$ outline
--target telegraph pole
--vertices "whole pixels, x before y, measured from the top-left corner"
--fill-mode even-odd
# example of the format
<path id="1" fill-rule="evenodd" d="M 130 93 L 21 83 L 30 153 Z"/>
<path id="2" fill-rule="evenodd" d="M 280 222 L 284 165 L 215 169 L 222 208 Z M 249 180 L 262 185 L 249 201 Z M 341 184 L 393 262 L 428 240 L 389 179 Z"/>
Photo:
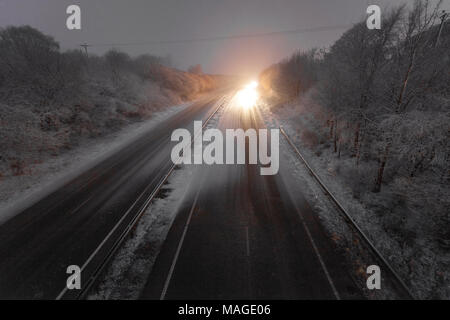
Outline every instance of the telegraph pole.
<path id="1" fill-rule="evenodd" d="M 441 22 L 438 34 L 436 39 L 435 46 L 436 47 L 438 46 L 440 38 L 444 25 L 446 19 L 448 15 L 448 14 L 444 9 L 442 12 L 441 18 Z"/>
<path id="2" fill-rule="evenodd" d="M 80 47 L 84 48 L 86 56 L 88 56 L 88 47 L 89 47 L 91 46 L 86 43 L 83 44 L 81 44 Z"/>

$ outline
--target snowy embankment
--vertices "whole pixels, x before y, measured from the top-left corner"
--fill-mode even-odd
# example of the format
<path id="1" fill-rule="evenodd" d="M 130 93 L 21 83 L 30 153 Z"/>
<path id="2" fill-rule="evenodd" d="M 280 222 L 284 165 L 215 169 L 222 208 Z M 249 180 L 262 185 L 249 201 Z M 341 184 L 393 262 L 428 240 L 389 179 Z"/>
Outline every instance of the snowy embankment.
<path id="1" fill-rule="evenodd" d="M 0 184 L 0 224 L 62 186 L 74 178 L 97 164 L 143 134 L 162 121 L 174 114 L 189 106 L 190 102 L 180 105 L 169 107 L 163 111 L 155 112 L 150 119 L 134 123 L 118 131 L 102 137 L 89 140 L 80 146 L 64 153 L 56 157 L 48 158 L 45 162 L 37 164 L 33 166 L 32 174 L 17 176 L 13 176 L 3 177 Z"/>
<path id="2" fill-rule="evenodd" d="M 395 233 L 387 229 L 382 217 L 375 210 L 378 202 L 382 204 L 382 200 L 372 199 L 358 199 L 336 170 L 334 166 L 332 150 L 323 150 L 319 155 L 305 145 L 301 138 L 302 124 L 295 106 L 287 106 L 277 109 L 277 114 L 273 113 L 268 105 L 263 104 L 261 108 L 267 125 L 274 128 L 282 125 L 287 133 L 302 153 L 306 160 L 337 199 L 341 203 L 379 251 L 391 264 L 417 298 L 428 299 L 448 299 L 450 295 L 449 273 L 450 265 L 450 253 L 440 248 L 426 234 L 412 242 L 404 238 L 401 232 Z M 315 180 L 313 180 L 306 168 L 292 153 L 289 160 L 295 174 L 300 176 L 306 187 L 305 192 L 308 200 L 318 213 L 321 220 L 336 243 L 344 250 L 358 281 L 362 282 L 366 275 L 364 267 L 371 260 L 370 256 L 364 253 L 364 249 L 354 237 L 351 230 L 328 199 L 323 196 L 323 192 Z M 388 290 L 380 290 L 380 292 L 366 292 L 370 298 L 393 298 Z M 280 148 L 290 148 L 281 139 Z M 372 197 L 383 197 L 382 193 Z"/>

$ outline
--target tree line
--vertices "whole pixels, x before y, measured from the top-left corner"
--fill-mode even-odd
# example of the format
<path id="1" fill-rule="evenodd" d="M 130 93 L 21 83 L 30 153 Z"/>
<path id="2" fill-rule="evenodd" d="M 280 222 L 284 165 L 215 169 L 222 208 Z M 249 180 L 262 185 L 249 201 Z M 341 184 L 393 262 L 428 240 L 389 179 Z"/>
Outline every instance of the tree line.
<path id="1" fill-rule="evenodd" d="M 331 146 L 338 159 L 344 153 L 354 158 L 354 166 L 359 166 L 361 161 L 376 162 L 372 191 L 379 192 L 386 177 L 386 167 L 391 167 L 391 175 L 397 174 L 413 178 L 426 171 L 440 183 L 448 182 L 449 144 L 450 54 L 450 27 L 447 23 L 439 34 L 441 19 L 441 2 L 433 5 L 426 1 L 415 1 L 411 9 L 403 5 L 384 13 L 381 30 L 369 30 L 364 20 L 356 24 L 328 49 L 314 49 L 307 52 L 297 52 L 289 58 L 265 70 L 260 77 L 260 81 L 267 94 L 276 97 L 278 101 L 287 102 L 297 99 L 307 93 L 311 93 L 312 101 L 321 108 L 321 125 L 316 132 L 332 142 Z"/>
<path id="2" fill-rule="evenodd" d="M 73 50 L 63 51 L 56 40 L 29 26 L 10 26 L 0 30 L 0 175 L 22 175 L 27 166 L 42 161 L 50 155 L 56 155 L 79 144 L 84 138 L 94 138 L 119 129 L 132 122 L 149 117 L 156 110 L 190 100 L 207 91 L 216 88 L 221 77 L 197 73 L 186 72 L 172 68 L 168 59 L 149 54 L 132 57 L 114 48 L 102 55 L 87 54 L 82 50 Z"/>

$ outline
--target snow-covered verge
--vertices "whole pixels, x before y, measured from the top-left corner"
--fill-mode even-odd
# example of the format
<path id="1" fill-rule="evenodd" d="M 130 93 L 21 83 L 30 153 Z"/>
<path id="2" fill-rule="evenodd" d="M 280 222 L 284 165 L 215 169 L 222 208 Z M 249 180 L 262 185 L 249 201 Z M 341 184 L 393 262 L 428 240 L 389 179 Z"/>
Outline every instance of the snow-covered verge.
<path id="1" fill-rule="evenodd" d="M 272 109 L 266 104 L 261 105 L 268 127 L 278 127 L 282 125 L 308 162 L 334 195 L 352 216 L 359 226 L 399 274 L 416 297 L 424 299 L 450 299 L 450 251 L 438 241 L 434 231 L 439 223 L 432 216 L 420 213 L 420 208 L 416 208 L 417 212 L 410 212 L 408 207 L 400 211 L 398 190 L 395 185 L 386 185 L 380 193 L 365 192 L 361 190 L 355 194 L 355 188 L 349 185 L 349 180 L 356 179 L 358 175 L 347 177 L 345 168 L 354 166 L 354 158 L 338 159 L 331 147 L 319 144 L 312 144 L 309 136 L 314 116 L 307 113 L 299 101 Z M 305 183 L 308 199 L 317 210 L 324 225 L 338 245 L 343 249 L 362 283 L 366 271 L 362 267 L 370 257 L 364 255 L 364 250 L 352 235 L 351 231 L 328 200 L 324 197 L 321 189 L 311 177 L 302 163 L 294 158 L 289 161 Z M 388 291 L 382 290 L 378 292 L 367 292 L 370 298 L 393 298 Z M 283 148 L 283 141 L 279 144 Z"/>
<path id="2" fill-rule="evenodd" d="M 94 139 L 86 139 L 77 147 L 56 156 L 50 157 L 46 161 L 31 165 L 24 175 L 9 175 L 1 178 L 0 189 L 0 223 L 4 221 L 33 203 L 57 189 L 81 173 L 87 170 L 106 158 L 143 134 L 162 121 L 166 119 L 190 105 L 190 102 L 176 106 L 168 107 L 165 110 L 153 113 L 150 119 L 136 122 L 108 135 Z"/>
<path id="3" fill-rule="evenodd" d="M 162 189 L 159 195 L 151 204 L 138 222 L 137 226 L 124 243 L 116 254 L 110 265 L 100 280 L 99 284 L 87 298 L 91 300 L 109 300 L 113 299 L 130 300 L 138 299 L 146 284 L 148 278 L 163 243 L 180 207 L 191 188 L 192 177 L 195 172 L 194 166 L 183 166 L 174 171 Z"/>

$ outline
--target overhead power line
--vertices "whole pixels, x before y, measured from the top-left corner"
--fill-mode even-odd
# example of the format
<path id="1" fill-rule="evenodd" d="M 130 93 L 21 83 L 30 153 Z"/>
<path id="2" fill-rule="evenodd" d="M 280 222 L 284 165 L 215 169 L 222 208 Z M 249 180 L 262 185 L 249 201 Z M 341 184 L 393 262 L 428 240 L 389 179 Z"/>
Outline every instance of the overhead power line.
<path id="1" fill-rule="evenodd" d="M 205 42 L 220 41 L 242 39 L 256 38 L 276 36 L 287 34 L 296 34 L 316 32 L 326 31 L 330 30 L 343 29 L 351 27 L 353 25 L 347 24 L 346 25 L 324 26 L 321 27 L 298 29 L 277 31 L 261 33 L 245 34 L 222 36 L 209 37 L 197 38 L 186 39 L 170 40 L 148 41 L 144 42 L 124 43 L 107 43 L 89 44 L 88 47 L 110 47 L 133 46 L 147 46 L 151 45 L 172 44 L 192 43 L 197 42 Z"/>

